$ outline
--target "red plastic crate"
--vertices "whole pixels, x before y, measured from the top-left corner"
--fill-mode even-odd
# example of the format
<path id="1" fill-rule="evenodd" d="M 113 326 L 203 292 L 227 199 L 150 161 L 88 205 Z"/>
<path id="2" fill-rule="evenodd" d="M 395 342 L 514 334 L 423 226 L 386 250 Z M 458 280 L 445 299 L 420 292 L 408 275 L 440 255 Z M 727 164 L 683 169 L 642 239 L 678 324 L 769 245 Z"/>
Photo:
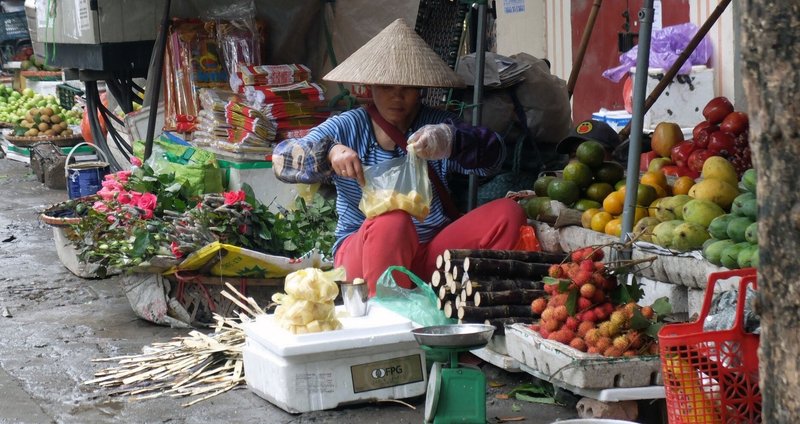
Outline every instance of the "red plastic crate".
<path id="1" fill-rule="evenodd" d="M 749 285 L 757 289 L 755 268 L 716 273 L 709 276 L 703 307 L 698 320 L 693 323 L 665 325 L 659 333 L 659 339 L 662 373 L 666 396 L 668 419 L 671 424 L 695 423 L 760 423 L 762 398 L 759 386 L 758 359 L 759 335 L 745 332 L 743 327 L 746 290 Z M 704 331 L 703 324 L 708 314 L 714 294 L 716 282 L 733 277 L 739 277 L 735 324 L 730 330 Z"/>

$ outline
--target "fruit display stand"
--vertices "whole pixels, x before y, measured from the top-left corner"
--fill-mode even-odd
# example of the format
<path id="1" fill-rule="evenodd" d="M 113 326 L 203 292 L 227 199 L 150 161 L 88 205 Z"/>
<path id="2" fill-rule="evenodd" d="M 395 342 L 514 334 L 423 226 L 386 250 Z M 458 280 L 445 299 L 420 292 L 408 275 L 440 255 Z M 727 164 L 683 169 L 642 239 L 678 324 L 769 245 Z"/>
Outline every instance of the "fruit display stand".
<path id="1" fill-rule="evenodd" d="M 515 324 L 506 327 L 506 342 L 509 355 L 519 362 L 521 369 L 536 377 L 577 394 L 604 402 L 614 402 L 632 400 L 665 398 L 661 375 L 661 364 L 658 356 L 646 356 L 611 358 L 581 352 L 561 343 L 545 339 L 525 325 Z"/>

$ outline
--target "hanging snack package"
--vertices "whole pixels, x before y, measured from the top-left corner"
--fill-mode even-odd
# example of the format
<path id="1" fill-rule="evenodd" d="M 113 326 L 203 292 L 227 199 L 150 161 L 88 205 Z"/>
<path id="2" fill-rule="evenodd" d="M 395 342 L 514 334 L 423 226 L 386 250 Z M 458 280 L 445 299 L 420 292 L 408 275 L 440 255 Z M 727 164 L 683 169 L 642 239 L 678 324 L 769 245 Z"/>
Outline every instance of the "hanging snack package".
<path id="1" fill-rule="evenodd" d="M 430 211 L 432 192 L 428 175 L 428 169 L 426 160 L 420 158 L 411 151 L 404 157 L 397 158 L 364 168 L 364 174 L 366 183 L 362 190 L 362 197 L 358 207 L 368 219 L 395 210 L 404 210 L 419 221 L 424 221 Z"/>

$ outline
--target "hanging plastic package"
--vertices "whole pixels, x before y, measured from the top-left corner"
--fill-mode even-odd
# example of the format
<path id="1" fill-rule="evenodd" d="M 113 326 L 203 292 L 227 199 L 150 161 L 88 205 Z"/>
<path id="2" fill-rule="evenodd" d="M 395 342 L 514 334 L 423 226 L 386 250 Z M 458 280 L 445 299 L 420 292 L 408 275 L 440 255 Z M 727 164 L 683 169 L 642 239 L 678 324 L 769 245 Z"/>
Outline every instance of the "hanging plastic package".
<path id="1" fill-rule="evenodd" d="M 385 161 L 375 165 L 363 168 L 366 183 L 363 190 L 359 208 L 368 219 L 395 210 L 404 210 L 419 221 L 424 221 L 430 211 L 432 192 L 428 175 L 426 160 L 420 158 L 410 151 L 406 156 Z"/>
<path id="2" fill-rule="evenodd" d="M 686 48 L 698 29 L 693 23 L 685 23 L 677 25 L 666 27 L 661 30 L 653 31 L 650 50 L 649 65 L 652 68 L 670 69 L 680 55 Z M 701 65 L 707 65 L 713 53 L 713 46 L 707 35 L 701 41 L 681 68 L 678 73 L 684 75 L 689 74 L 692 66 Z M 638 45 L 620 56 L 620 66 L 606 70 L 602 76 L 614 82 L 618 82 L 636 66 Z"/>

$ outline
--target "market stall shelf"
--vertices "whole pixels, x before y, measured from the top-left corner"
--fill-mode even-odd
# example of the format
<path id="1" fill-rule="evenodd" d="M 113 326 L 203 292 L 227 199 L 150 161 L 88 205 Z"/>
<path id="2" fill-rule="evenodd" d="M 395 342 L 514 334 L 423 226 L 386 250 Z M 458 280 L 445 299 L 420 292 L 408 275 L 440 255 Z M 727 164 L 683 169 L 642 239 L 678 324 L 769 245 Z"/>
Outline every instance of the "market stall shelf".
<path id="1" fill-rule="evenodd" d="M 536 377 L 544 379 L 556 385 L 577 390 L 599 391 L 607 389 L 630 388 L 643 388 L 662 385 L 660 362 L 658 356 L 649 356 L 610 358 L 581 352 L 561 343 L 545 339 L 525 325 L 516 324 L 506 328 L 506 339 L 509 355 L 520 362 L 522 368 L 533 373 Z M 660 395 L 654 398 L 663 397 L 663 387 Z M 640 397 L 643 399 L 652 397 Z"/>

